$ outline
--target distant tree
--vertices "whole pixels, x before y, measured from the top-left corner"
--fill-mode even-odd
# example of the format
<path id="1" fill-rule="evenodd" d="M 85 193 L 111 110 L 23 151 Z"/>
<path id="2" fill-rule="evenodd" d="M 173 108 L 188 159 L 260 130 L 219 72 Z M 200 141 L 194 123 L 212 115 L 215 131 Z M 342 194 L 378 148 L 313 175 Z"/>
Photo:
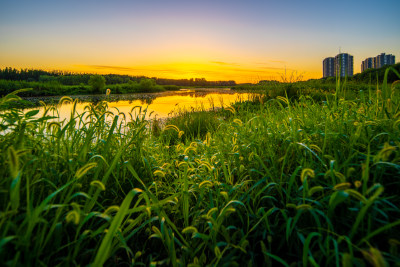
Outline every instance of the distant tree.
<path id="1" fill-rule="evenodd" d="M 92 91 L 96 93 L 101 93 L 101 91 L 105 86 L 105 78 L 103 76 L 99 75 L 92 75 L 89 80 L 88 83 L 92 88 Z"/>
<path id="2" fill-rule="evenodd" d="M 139 84 L 141 90 L 148 92 L 152 91 L 156 84 L 154 80 L 152 79 L 142 79 Z"/>

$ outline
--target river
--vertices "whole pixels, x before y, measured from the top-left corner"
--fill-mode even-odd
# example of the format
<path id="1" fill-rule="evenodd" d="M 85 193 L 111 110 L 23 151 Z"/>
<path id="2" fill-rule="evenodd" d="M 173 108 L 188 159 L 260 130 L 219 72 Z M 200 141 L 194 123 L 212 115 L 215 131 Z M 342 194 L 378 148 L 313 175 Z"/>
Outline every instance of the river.
<path id="1" fill-rule="evenodd" d="M 78 96 L 80 100 L 76 106 L 76 113 L 81 114 L 85 112 L 85 107 L 96 101 L 106 100 L 110 111 L 114 114 L 125 113 L 128 122 L 130 119 L 129 112 L 133 114 L 140 109 L 136 108 L 132 111 L 133 107 L 140 107 L 147 110 L 145 119 L 154 119 L 152 118 L 163 119 L 176 115 L 178 111 L 187 110 L 209 110 L 215 108 L 226 107 L 237 101 L 245 101 L 254 96 L 254 94 L 243 92 L 239 92 L 228 89 L 181 89 L 180 91 L 176 91 L 156 93 L 130 94 L 122 95 L 96 96 Z M 73 104 L 68 102 L 58 106 L 56 114 L 54 110 L 47 114 L 49 115 L 59 116 L 58 121 L 69 120 Z M 23 112 L 39 109 L 39 117 L 45 112 L 43 107 L 27 109 Z"/>

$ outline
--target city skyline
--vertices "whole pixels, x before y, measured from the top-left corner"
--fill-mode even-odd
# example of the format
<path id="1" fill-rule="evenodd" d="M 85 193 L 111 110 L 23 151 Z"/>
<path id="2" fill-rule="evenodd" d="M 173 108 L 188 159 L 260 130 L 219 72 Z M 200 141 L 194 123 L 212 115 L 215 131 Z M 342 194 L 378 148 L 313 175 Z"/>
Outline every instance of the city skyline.
<path id="1" fill-rule="evenodd" d="M 300 3 L 293 1 L 279 2 L 257 1 L 203 1 L 199 2 L 154 0 L 148 1 L 70 1 L 66 2 L 44 1 L 0 1 L 0 68 L 10 67 L 97 73 L 113 73 L 165 78 L 205 78 L 209 80 L 234 80 L 240 82 L 277 79 L 286 72 L 296 72 L 306 79 L 322 77 L 321 60 L 342 50 L 354 56 L 354 61 L 359 62 L 382 51 L 399 56 L 394 44 L 400 43 L 396 20 L 396 12 L 400 7 L 399 1 L 383 1 L 382 5 L 392 7 L 384 14 L 376 14 L 374 21 L 361 20 L 367 14 L 375 14 L 376 1 L 340 1 L 330 2 L 308 1 Z M 361 71 L 360 64 L 355 64 L 354 74 Z M 335 19 L 338 12 L 342 14 L 340 20 Z"/>

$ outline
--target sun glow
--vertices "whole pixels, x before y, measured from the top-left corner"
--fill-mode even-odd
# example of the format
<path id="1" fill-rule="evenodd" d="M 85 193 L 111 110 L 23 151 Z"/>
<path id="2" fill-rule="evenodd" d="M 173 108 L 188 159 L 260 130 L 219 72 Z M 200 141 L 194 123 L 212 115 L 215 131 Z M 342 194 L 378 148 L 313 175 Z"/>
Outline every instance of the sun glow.
<path id="1" fill-rule="evenodd" d="M 110 73 L 134 75 L 135 76 L 142 76 L 163 78 L 178 79 L 204 78 L 209 81 L 222 80 L 233 80 L 239 83 L 244 83 L 248 82 L 252 83 L 257 82 L 260 80 L 280 80 L 283 75 L 285 75 L 285 68 L 256 64 L 252 65 L 217 61 L 201 62 L 202 63 L 190 62 L 177 62 L 158 64 L 135 66 L 91 65 L 73 65 L 70 71 L 105 74 Z M 316 77 L 313 73 L 299 73 L 298 75 L 302 74 L 304 79 Z M 286 69 L 286 73 L 290 74 L 296 70 Z"/>

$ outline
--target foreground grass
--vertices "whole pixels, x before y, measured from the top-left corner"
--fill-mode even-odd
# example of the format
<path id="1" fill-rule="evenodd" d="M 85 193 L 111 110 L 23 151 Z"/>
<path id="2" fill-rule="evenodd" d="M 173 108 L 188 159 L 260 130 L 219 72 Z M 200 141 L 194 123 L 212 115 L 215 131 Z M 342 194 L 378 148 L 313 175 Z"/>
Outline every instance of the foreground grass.
<path id="1" fill-rule="evenodd" d="M 360 94 L 359 99 L 347 100 L 339 82 L 336 94 L 321 102 L 302 95 L 296 100 L 280 96 L 267 101 L 243 102 L 216 112 L 186 113 L 163 127 L 145 121 L 143 114 L 112 114 L 105 103 L 88 107 L 84 114 L 72 113 L 71 119 L 63 123 L 49 122 L 50 116 L 35 118 L 35 111 L 25 114 L 15 109 L 1 114 L 3 120 L 0 141 L 0 173 L 3 178 L 0 182 L 0 259 L 8 266 L 31 265 L 142 265 L 202 266 L 206 265 L 331 266 L 399 265 L 400 227 L 400 126 L 399 93 L 385 85 L 378 90 Z M 9 95 L 1 100 L 1 105 L 18 97 Z M 124 120 L 131 115 L 133 121 Z"/>

